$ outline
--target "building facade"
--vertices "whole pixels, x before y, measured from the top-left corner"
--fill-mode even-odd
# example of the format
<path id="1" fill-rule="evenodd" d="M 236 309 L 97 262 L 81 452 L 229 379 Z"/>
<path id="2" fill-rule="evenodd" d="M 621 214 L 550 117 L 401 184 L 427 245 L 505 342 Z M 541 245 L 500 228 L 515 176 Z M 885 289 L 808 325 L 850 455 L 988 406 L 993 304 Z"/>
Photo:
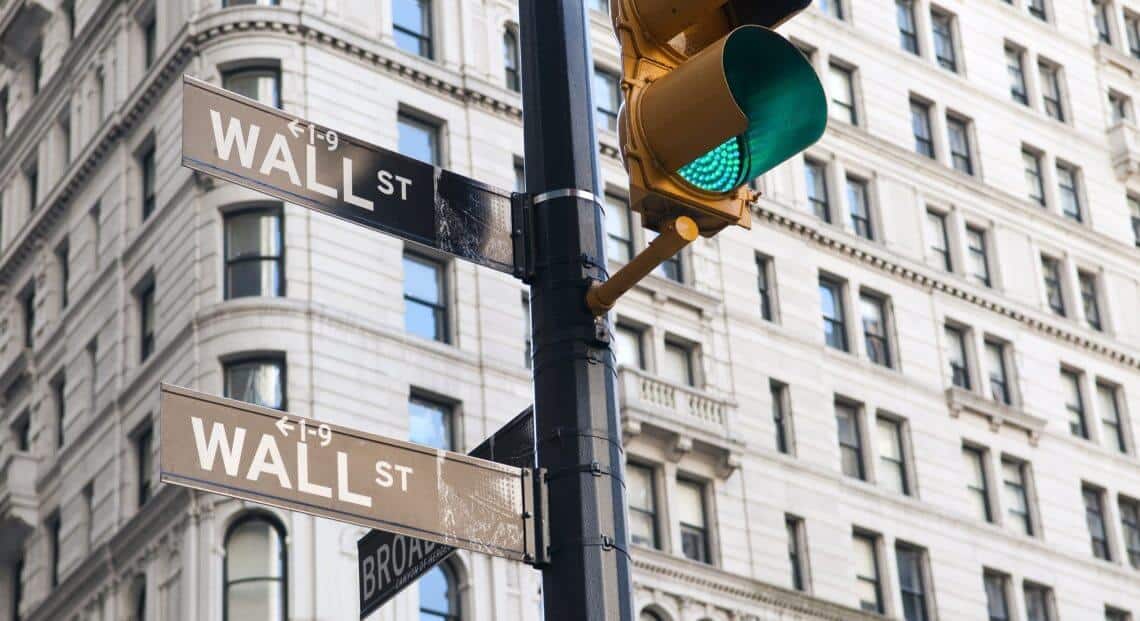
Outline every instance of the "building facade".
<path id="1" fill-rule="evenodd" d="M 698 241 L 627 294 L 614 312 L 637 608 L 642 621 L 942 619 L 1121 621 L 1140 616 L 1140 137 L 1133 99 L 1140 74 L 1140 3 L 1135 0 L 821 0 L 782 29 L 812 61 L 829 92 L 831 122 L 822 141 L 758 180 L 753 227 Z M 0 12 L 0 620 L 349 619 L 357 616 L 356 527 L 159 484 L 156 464 L 159 381 L 234 397 L 347 426 L 466 452 L 531 403 L 527 293 L 520 282 L 190 171 L 180 165 L 181 74 L 190 74 L 336 129 L 502 187 L 523 189 L 518 10 L 511 0 L 5 0 Z M 541 577 L 527 565 L 461 552 L 370 617 L 387 621 L 541 619 Z M 588 0 L 611 270 L 652 239 L 627 208 L 616 130 L 620 63 L 604 0 Z"/>

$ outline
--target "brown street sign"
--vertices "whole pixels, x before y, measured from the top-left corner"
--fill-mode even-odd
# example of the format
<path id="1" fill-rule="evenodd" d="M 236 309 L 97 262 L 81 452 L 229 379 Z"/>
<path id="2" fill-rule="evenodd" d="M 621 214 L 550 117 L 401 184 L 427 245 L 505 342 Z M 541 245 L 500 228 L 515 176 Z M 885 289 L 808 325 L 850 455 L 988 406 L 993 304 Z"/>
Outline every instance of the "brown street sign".
<path id="1" fill-rule="evenodd" d="M 185 75 L 183 92 L 182 163 L 189 168 L 242 185 L 277 198 L 430 247 L 516 276 L 521 268 L 522 238 L 513 236 L 511 193 L 332 130 Z"/>
<path id="2" fill-rule="evenodd" d="M 162 481 L 391 532 L 432 542 L 518 560 L 534 558 L 532 471 L 341 427 L 271 409 L 167 385 L 161 387 L 160 463 Z"/>
<path id="3" fill-rule="evenodd" d="M 452 553 L 456 548 L 381 530 L 372 530 L 358 541 L 358 559 L 360 614 L 362 619 L 388 601 Z M 525 469 L 532 469 L 536 466 L 534 412 L 531 405 L 468 454 L 471 456 Z"/>

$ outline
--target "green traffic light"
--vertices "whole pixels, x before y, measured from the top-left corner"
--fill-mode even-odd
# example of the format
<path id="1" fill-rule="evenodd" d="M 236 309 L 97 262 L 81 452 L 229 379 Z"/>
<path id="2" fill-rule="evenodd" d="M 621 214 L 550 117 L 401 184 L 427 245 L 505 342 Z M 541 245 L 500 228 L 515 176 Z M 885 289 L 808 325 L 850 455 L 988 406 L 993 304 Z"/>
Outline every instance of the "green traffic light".
<path id="1" fill-rule="evenodd" d="M 728 140 L 679 169 L 677 174 L 695 188 L 712 193 L 727 193 L 765 173 L 818 140 L 826 128 L 827 106 L 825 93 L 818 77 L 810 63 L 795 46 L 771 30 L 758 26 L 743 26 L 730 33 L 723 49 L 721 62 L 726 82 L 735 101 L 748 120 L 746 132 Z"/>

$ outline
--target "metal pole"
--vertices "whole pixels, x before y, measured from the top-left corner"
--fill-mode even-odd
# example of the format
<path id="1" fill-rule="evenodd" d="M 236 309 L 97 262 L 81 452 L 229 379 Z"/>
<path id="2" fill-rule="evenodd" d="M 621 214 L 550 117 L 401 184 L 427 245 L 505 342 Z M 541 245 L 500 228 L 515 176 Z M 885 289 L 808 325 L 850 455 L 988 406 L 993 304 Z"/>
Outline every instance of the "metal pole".
<path id="1" fill-rule="evenodd" d="M 535 251 L 531 286 L 536 426 L 539 467 L 547 470 L 550 563 L 543 568 L 544 611 L 546 621 L 633 621 L 633 610 L 620 425 L 616 401 L 616 366 L 604 317 L 596 320 L 584 302 L 590 285 L 605 278 L 604 214 L 601 199 L 590 88 L 593 72 L 584 0 L 520 0 L 525 147 L 526 190 L 533 198 L 530 233 Z"/>

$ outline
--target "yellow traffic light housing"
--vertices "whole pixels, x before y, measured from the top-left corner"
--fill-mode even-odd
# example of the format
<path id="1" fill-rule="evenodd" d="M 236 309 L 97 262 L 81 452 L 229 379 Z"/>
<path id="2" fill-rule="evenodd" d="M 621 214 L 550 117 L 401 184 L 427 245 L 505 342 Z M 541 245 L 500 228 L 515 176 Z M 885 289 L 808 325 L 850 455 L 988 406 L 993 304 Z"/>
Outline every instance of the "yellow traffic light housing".
<path id="1" fill-rule="evenodd" d="M 729 225 L 751 227 L 749 204 L 755 198 L 747 183 L 812 144 L 822 135 L 826 124 L 826 98 L 816 72 L 795 46 L 770 29 L 809 6 L 811 0 L 612 0 L 612 19 L 622 48 L 624 104 L 620 113 L 619 128 L 622 151 L 629 174 L 631 207 L 642 214 L 644 225 L 656 231 L 679 216 L 690 216 L 705 236 L 712 235 Z"/>

